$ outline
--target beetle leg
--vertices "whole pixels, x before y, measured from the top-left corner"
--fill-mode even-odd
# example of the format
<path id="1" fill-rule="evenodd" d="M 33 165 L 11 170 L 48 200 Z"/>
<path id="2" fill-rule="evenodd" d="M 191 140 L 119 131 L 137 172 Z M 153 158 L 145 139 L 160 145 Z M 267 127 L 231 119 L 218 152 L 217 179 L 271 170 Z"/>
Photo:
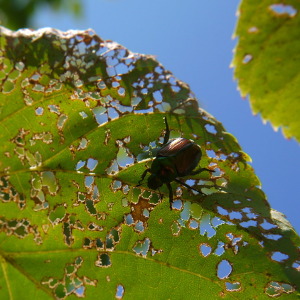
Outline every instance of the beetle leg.
<path id="1" fill-rule="evenodd" d="M 142 182 L 144 179 L 147 173 L 151 171 L 150 170 L 149 168 L 145 170 L 142 175 L 140 180 L 139 181 L 137 186 L 139 186 L 143 183 Z"/>
<path id="2" fill-rule="evenodd" d="M 170 130 L 168 124 L 167 119 L 168 118 L 164 117 L 165 124 L 166 126 L 166 130 L 164 138 L 163 144 L 166 144 L 169 140 L 170 134 Z"/>
<path id="3" fill-rule="evenodd" d="M 169 191 L 169 198 L 170 210 L 172 210 L 173 198 L 173 193 L 172 188 L 170 183 L 166 183 L 167 187 Z"/>
<path id="4" fill-rule="evenodd" d="M 207 171 L 212 173 L 216 171 L 205 168 L 200 168 L 196 170 L 189 173 L 191 174 L 188 175 L 195 175 L 200 173 L 204 171 Z"/>
<path id="5" fill-rule="evenodd" d="M 202 192 L 192 187 L 185 183 L 180 181 L 180 180 L 177 179 L 173 180 L 184 186 L 197 192 L 201 194 L 204 194 Z"/>
<path id="6" fill-rule="evenodd" d="M 159 193 L 161 200 L 162 200 L 164 196 L 161 192 L 159 188 L 158 189 Z"/>

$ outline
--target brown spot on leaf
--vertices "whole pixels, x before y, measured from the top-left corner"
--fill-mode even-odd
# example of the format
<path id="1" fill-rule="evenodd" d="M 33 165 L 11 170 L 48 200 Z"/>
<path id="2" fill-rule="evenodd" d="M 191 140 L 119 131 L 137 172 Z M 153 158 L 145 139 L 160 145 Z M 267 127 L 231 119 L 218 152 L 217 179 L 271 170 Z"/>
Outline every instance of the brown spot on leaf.
<path id="1" fill-rule="evenodd" d="M 135 221 L 139 221 L 146 222 L 148 219 L 149 218 L 145 216 L 144 211 L 145 209 L 149 211 L 151 211 L 154 206 L 153 204 L 149 203 L 149 200 L 142 197 L 140 197 L 138 202 L 136 204 L 134 203 L 130 203 L 131 209 L 131 214 L 134 220 Z"/>

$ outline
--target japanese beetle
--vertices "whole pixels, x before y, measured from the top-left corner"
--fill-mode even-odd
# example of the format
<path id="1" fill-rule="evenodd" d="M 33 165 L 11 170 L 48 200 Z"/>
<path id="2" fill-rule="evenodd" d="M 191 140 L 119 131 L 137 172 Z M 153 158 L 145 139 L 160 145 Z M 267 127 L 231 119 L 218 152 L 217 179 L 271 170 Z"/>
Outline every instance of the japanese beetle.
<path id="1" fill-rule="evenodd" d="M 144 171 L 138 184 L 139 187 L 149 171 L 150 175 L 147 184 L 149 188 L 155 190 L 159 188 L 164 184 L 168 187 L 169 193 L 170 209 L 172 209 L 173 197 L 173 192 L 170 182 L 175 181 L 188 188 L 196 191 L 202 194 L 202 192 L 193 188 L 185 183 L 180 181 L 178 178 L 190 175 L 198 174 L 204 171 L 212 172 L 214 171 L 204 168 L 199 168 L 194 171 L 200 160 L 202 155 L 201 148 L 191 140 L 184 138 L 169 139 L 170 131 L 166 117 L 164 118 L 166 129 L 163 145 L 158 151 L 156 156 L 152 163 L 151 167 Z"/>

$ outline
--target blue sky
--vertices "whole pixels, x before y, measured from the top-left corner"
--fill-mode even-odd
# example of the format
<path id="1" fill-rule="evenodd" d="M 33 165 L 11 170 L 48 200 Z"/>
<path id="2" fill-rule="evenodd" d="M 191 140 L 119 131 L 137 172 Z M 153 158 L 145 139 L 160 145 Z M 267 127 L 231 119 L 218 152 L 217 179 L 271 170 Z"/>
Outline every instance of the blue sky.
<path id="1" fill-rule="evenodd" d="M 236 21 L 236 12 L 239 0 L 225 1 L 218 0 L 214 1 L 192 0 L 179 1 L 163 0 L 97 0 L 83 0 L 83 15 L 81 19 L 77 19 L 63 12 L 53 12 L 47 7 L 40 10 L 34 20 L 34 28 L 53 27 L 62 30 L 91 28 L 104 39 L 113 40 L 123 45 L 133 52 L 155 55 L 160 62 L 178 78 L 189 84 L 192 90 L 196 94 L 201 106 L 221 122 L 227 130 L 237 138 L 244 151 L 252 157 L 252 165 L 262 184 L 262 188 L 266 194 L 271 207 L 285 214 L 296 230 L 300 234 L 300 223 L 298 217 L 300 198 L 298 190 L 300 186 L 300 179 L 296 172 L 300 169 L 300 146 L 293 140 L 286 140 L 280 132 L 275 132 L 269 124 L 263 125 L 259 116 L 252 116 L 248 99 L 242 99 L 237 89 L 237 84 L 233 78 L 233 70 L 229 68 L 232 58 L 232 52 L 236 42 L 232 37 Z"/>

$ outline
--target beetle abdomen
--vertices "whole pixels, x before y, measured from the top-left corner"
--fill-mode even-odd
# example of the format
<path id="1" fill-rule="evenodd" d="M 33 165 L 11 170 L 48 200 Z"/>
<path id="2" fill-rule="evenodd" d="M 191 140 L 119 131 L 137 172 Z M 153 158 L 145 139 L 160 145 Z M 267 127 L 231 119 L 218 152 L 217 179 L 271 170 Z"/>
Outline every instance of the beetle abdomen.
<path id="1" fill-rule="evenodd" d="M 197 166 L 201 158 L 202 154 L 200 147 L 196 144 L 195 143 L 191 143 L 189 147 L 187 147 L 181 152 L 180 152 L 176 158 L 176 163 L 175 163 L 179 178 L 190 174 Z"/>

